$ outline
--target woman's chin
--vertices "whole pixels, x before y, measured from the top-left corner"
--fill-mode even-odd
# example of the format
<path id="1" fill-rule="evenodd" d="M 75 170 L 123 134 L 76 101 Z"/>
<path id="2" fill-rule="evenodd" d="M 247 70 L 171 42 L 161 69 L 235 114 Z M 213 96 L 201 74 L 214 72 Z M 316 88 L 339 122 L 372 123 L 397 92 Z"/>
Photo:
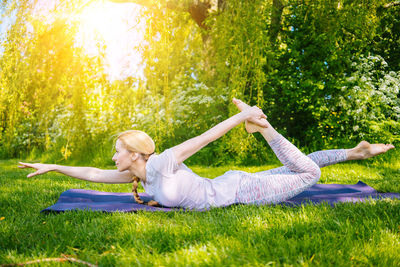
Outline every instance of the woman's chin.
<path id="1" fill-rule="evenodd" d="M 121 172 L 125 171 L 126 170 L 128 169 L 126 168 L 121 168 L 121 167 L 117 165 L 118 166 L 116 166 L 118 171 Z"/>

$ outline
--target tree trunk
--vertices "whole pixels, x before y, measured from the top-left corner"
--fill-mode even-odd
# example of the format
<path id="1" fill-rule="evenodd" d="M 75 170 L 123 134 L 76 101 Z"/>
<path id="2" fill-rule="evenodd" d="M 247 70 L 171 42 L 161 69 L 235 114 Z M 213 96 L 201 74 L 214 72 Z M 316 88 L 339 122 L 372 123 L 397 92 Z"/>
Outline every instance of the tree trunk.
<path id="1" fill-rule="evenodd" d="M 284 6 L 282 2 L 282 0 L 273 0 L 273 3 L 271 15 L 271 22 L 269 30 L 269 38 L 272 45 L 273 46 L 275 46 L 278 35 L 281 28 L 282 13 L 283 11 Z"/>

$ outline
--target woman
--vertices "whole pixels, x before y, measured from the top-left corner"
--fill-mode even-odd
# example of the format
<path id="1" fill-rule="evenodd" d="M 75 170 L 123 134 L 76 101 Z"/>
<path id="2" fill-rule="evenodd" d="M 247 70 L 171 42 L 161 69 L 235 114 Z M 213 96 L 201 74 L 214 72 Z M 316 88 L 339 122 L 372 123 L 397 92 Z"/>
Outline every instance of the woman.
<path id="1" fill-rule="evenodd" d="M 156 202 L 152 201 L 149 205 L 159 204 L 169 207 L 182 207 L 194 209 L 199 209 L 231 205 L 235 203 L 255 204 L 278 203 L 293 197 L 316 183 L 321 175 L 320 168 L 329 165 L 348 160 L 365 159 L 385 152 L 395 147 L 390 144 L 373 144 L 363 141 L 354 148 L 322 151 L 315 152 L 306 156 L 282 136 L 270 125 L 261 109 L 257 107 L 251 107 L 239 100 L 233 99 L 234 103 L 241 112 L 220 123 L 204 133 L 167 150 L 158 155 L 154 154 L 155 148 L 153 140 L 144 132 L 132 130 L 121 133 L 118 138 L 115 146 L 116 152 L 112 159 L 116 162 L 117 170 L 104 170 L 88 167 L 72 167 L 49 164 L 36 164 L 20 163 L 20 168 L 35 168 L 37 171 L 28 175 L 30 177 L 52 171 L 56 171 L 80 179 L 94 182 L 111 183 L 126 183 L 133 182 L 134 197 L 137 202 L 142 203 L 137 192 L 138 181 L 141 182 L 145 190 Z M 269 144 L 284 166 L 279 168 L 255 173 L 248 173 L 241 171 L 229 171 L 214 179 L 202 178 L 191 171 L 183 162 L 209 143 L 217 139 L 244 121 L 249 133 L 260 132 Z"/>

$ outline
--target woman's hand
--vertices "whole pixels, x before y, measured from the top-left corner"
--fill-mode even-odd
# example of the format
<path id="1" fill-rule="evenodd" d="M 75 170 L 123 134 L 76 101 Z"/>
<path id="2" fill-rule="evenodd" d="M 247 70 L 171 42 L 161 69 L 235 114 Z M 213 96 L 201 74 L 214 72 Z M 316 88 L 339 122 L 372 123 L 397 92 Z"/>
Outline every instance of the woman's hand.
<path id="1" fill-rule="evenodd" d="M 52 166 L 51 164 L 47 164 L 35 163 L 33 164 L 20 162 L 18 163 L 22 166 L 17 166 L 20 168 L 32 168 L 36 169 L 36 172 L 31 173 L 27 175 L 28 178 L 33 177 L 33 176 L 43 174 L 53 170 Z"/>
<path id="2" fill-rule="evenodd" d="M 250 122 L 262 127 L 268 127 L 268 123 L 266 119 L 267 117 L 263 112 L 261 109 L 256 106 L 255 106 L 248 108 L 241 111 L 242 117 L 243 115 L 244 120 L 248 120 Z"/>

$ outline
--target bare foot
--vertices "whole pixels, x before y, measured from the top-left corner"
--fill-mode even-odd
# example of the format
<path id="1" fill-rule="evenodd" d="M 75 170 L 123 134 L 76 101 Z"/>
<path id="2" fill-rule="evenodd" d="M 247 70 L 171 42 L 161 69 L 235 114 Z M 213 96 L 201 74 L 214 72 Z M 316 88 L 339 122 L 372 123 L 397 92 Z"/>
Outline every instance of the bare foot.
<path id="1" fill-rule="evenodd" d="M 254 123 L 247 120 L 245 122 L 245 127 L 247 132 L 250 133 L 258 132 L 264 128 L 260 126 L 259 126 Z M 250 106 L 239 99 L 233 98 L 232 100 L 239 110 L 241 111 L 245 109 L 250 108 Z"/>
<path id="2" fill-rule="evenodd" d="M 361 141 L 357 146 L 352 149 L 348 149 L 348 159 L 351 160 L 357 160 L 370 158 L 380 154 L 385 153 L 389 150 L 394 148 L 395 147 L 391 144 L 370 144 L 369 142 L 365 141 Z"/>

